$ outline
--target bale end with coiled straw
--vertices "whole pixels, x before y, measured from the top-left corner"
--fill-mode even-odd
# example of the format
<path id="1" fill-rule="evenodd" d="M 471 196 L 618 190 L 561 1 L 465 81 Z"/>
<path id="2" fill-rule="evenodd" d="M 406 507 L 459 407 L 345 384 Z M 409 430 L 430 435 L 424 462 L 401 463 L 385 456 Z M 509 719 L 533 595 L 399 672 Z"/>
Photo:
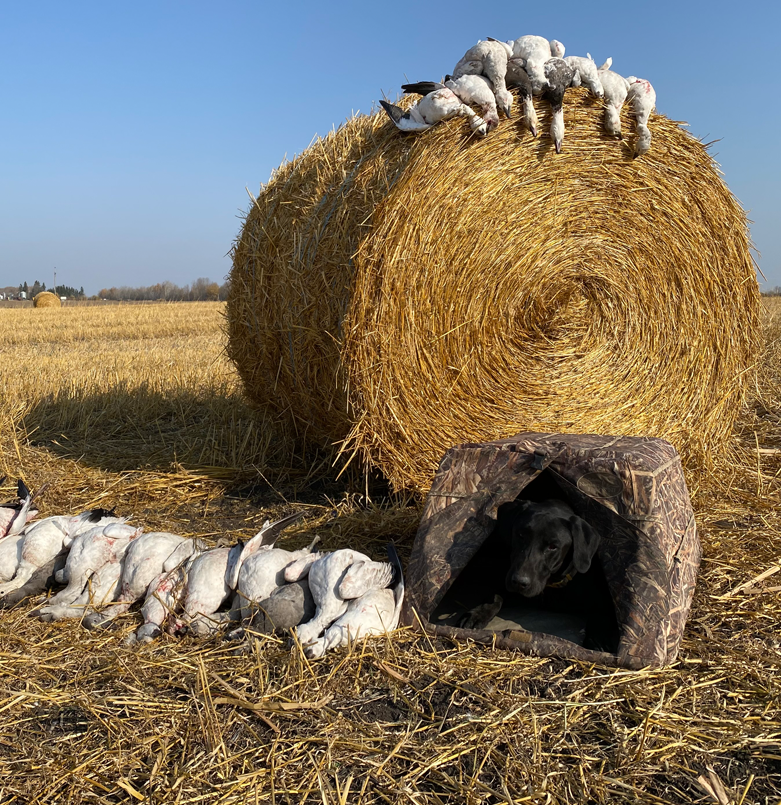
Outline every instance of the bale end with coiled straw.
<path id="1" fill-rule="evenodd" d="M 660 436 L 674 443 L 690 470 L 700 466 L 727 441 L 750 379 L 757 341 L 759 297 L 745 214 L 727 188 L 705 145 L 663 115 L 651 117 L 652 152 L 633 160 L 631 135 L 621 142 L 603 133 L 603 106 L 582 89 L 570 92 L 565 105 L 566 140 L 559 156 L 548 137 L 533 139 L 517 120 L 506 121 L 483 141 L 467 135 L 461 121 L 450 121 L 422 135 L 404 136 L 381 116 L 358 116 L 281 169 L 253 204 L 235 248 L 228 313 L 231 353 L 250 397 L 275 415 L 290 443 L 341 443 L 346 457 L 357 455 L 383 472 L 396 488 L 426 489 L 442 455 L 452 444 L 493 440 L 528 431 Z M 541 130 L 547 130 L 547 105 L 539 103 Z M 625 113 L 624 132 L 633 132 L 633 122 Z"/>

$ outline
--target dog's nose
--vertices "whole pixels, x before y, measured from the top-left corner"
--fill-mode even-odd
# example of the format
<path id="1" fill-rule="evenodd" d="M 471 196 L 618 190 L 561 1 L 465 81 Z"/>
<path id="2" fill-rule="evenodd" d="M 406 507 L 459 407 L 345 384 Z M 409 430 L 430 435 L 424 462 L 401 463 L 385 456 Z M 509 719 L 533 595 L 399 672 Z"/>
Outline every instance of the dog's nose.
<path id="1" fill-rule="evenodd" d="M 513 585 L 517 591 L 522 593 L 529 589 L 531 585 L 531 578 L 527 575 L 514 575 L 512 578 Z"/>

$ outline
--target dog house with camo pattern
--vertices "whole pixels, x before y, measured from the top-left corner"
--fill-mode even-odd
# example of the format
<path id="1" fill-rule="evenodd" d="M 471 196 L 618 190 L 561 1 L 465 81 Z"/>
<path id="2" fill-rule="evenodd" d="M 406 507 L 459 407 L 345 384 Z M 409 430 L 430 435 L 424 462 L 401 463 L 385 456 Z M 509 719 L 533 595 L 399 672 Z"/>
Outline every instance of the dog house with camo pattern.
<path id="1" fill-rule="evenodd" d="M 568 657 L 631 668 L 667 665 L 675 660 L 691 604 L 701 552 L 693 512 L 679 456 L 670 443 L 654 438 L 525 433 L 512 438 L 481 444 L 466 444 L 450 449 L 443 458 L 430 490 L 408 567 L 402 621 L 435 634 L 466 637 L 540 656 Z M 459 629 L 448 616 L 448 595 L 453 596 L 459 580 L 481 552 L 502 565 L 507 558 L 492 555 L 501 549 L 489 542 L 516 500 L 530 495 L 535 488 L 542 497 L 554 496 L 563 500 L 601 534 L 597 555 L 608 602 L 617 623 L 616 642 L 610 651 L 589 649 L 568 628 L 567 620 L 578 614 L 548 616 L 555 627 L 546 632 L 534 624 L 549 622 L 543 618 L 502 619 L 503 613 L 485 629 Z"/>

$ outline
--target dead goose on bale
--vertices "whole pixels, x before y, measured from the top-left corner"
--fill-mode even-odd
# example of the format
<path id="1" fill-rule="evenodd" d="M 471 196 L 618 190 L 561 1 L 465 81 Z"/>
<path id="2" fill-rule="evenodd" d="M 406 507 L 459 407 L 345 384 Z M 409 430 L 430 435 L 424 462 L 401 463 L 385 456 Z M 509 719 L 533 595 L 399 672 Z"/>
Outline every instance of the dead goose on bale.
<path id="1" fill-rule="evenodd" d="M 425 81 L 402 85 L 401 89 L 407 94 L 417 94 L 424 96 L 445 88 L 449 89 L 456 94 L 463 103 L 470 104 L 478 107 L 481 117 L 486 122 L 487 131 L 492 131 L 499 125 L 499 119 L 496 100 L 491 83 L 484 75 L 464 75 L 457 79 L 447 76 L 444 83 Z M 507 106 L 511 106 L 511 100 Z"/>
<path id="2" fill-rule="evenodd" d="M 396 127 L 405 132 L 421 132 L 429 129 L 438 123 L 459 116 L 467 118 L 471 130 L 484 137 L 487 132 L 487 124 L 467 105 L 463 103 L 453 91 L 447 88 L 443 88 L 424 96 L 421 100 L 411 107 L 406 112 L 399 107 L 384 100 L 380 100 L 380 104 Z"/>
<path id="3" fill-rule="evenodd" d="M 547 77 L 545 71 L 545 63 L 552 58 L 564 58 L 565 46 L 557 40 L 547 40 L 542 36 L 526 35 L 506 43 L 511 49 L 510 59 L 521 60 L 531 82 L 534 96 L 539 96 L 544 93 L 548 85 Z"/>
<path id="4" fill-rule="evenodd" d="M 565 130 L 563 112 L 563 100 L 566 90 L 571 86 L 574 74 L 574 70 L 562 58 L 552 58 L 545 62 L 544 69 L 547 85 L 542 97 L 550 102 L 552 113 L 550 133 L 554 142 L 556 153 L 560 154 Z"/>
<path id="5" fill-rule="evenodd" d="M 574 72 L 572 87 L 578 87 L 582 84 L 586 86 L 595 97 L 600 98 L 604 97 L 604 91 L 599 77 L 599 73 L 596 64 L 589 53 L 586 57 L 576 56 L 568 56 L 564 59 Z"/>
<path id="6" fill-rule="evenodd" d="M 507 87 L 518 89 L 522 104 L 522 120 L 534 137 L 537 137 L 539 124 L 533 101 L 533 89 L 531 80 L 523 65 L 523 60 L 511 58 L 508 62 L 507 77 Z"/>
<path id="7" fill-rule="evenodd" d="M 647 124 L 651 113 L 655 107 L 656 101 L 656 93 L 649 81 L 631 76 L 627 78 L 629 85 L 627 99 L 631 106 L 637 122 L 634 158 L 649 152 L 651 144 L 651 134 Z"/>
<path id="8" fill-rule="evenodd" d="M 623 138 L 622 134 L 620 113 L 628 95 L 629 83 L 626 78 L 611 70 L 612 58 L 608 58 L 598 71 L 601 83 L 604 91 L 605 109 L 604 127 L 607 132 L 619 139 Z"/>
<path id="9" fill-rule="evenodd" d="M 489 38 L 484 41 L 480 41 L 469 49 L 454 67 L 451 79 L 456 80 L 466 75 L 481 75 L 487 78 L 493 90 L 497 106 L 502 110 L 506 117 L 510 118 L 513 99 L 506 86 L 506 75 L 508 59 L 512 56 L 512 48 L 507 43 Z"/>

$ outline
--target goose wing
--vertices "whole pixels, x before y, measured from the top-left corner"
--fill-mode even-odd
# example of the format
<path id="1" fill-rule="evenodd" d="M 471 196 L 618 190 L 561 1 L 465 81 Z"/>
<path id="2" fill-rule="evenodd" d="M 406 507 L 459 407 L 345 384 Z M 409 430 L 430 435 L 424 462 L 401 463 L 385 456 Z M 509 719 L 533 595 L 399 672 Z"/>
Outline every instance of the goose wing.
<path id="1" fill-rule="evenodd" d="M 312 553 L 311 555 L 300 558 L 294 561 L 285 568 L 284 574 L 286 582 L 296 582 L 308 575 L 311 565 L 318 559 L 322 558 L 324 554 L 318 554 Z"/>
<path id="2" fill-rule="evenodd" d="M 414 132 L 427 130 L 431 125 L 424 122 L 417 122 L 412 118 L 410 114 L 399 107 L 384 100 L 380 100 L 381 105 L 391 120 L 400 130 Z"/>
<path id="3" fill-rule="evenodd" d="M 424 96 L 440 89 L 445 88 L 445 85 L 441 83 L 432 81 L 423 81 L 419 82 L 401 85 L 401 88 L 405 94 L 418 94 Z"/>
<path id="4" fill-rule="evenodd" d="M 358 598 L 371 590 L 387 588 L 394 579 L 394 565 L 388 562 L 359 561 L 349 566 L 342 580 L 339 585 L 338 592 L 342 599 L 353 599 Z"/>
<path id="5" fill-rule="evenodd" d="M 304 517 L 307 511 L 300 511 L 282 518 L 272 523 L 267 519 L 259 532 L 252 538 L 244 544 L 235 567 L 237 572 L 247 558 L 262 548 L 270 548 L 274 546 L 282 531 L 290 525 Z"/>
<path id="6" fill-rule="evenodd" d="M 308 513 L 304 510 L 291 514 L 272 523 L 266 522 L 257 536 L 262 536 L 262 544 L 267 545 L 273 545 L 285 529 L 305 516 Z"/>

